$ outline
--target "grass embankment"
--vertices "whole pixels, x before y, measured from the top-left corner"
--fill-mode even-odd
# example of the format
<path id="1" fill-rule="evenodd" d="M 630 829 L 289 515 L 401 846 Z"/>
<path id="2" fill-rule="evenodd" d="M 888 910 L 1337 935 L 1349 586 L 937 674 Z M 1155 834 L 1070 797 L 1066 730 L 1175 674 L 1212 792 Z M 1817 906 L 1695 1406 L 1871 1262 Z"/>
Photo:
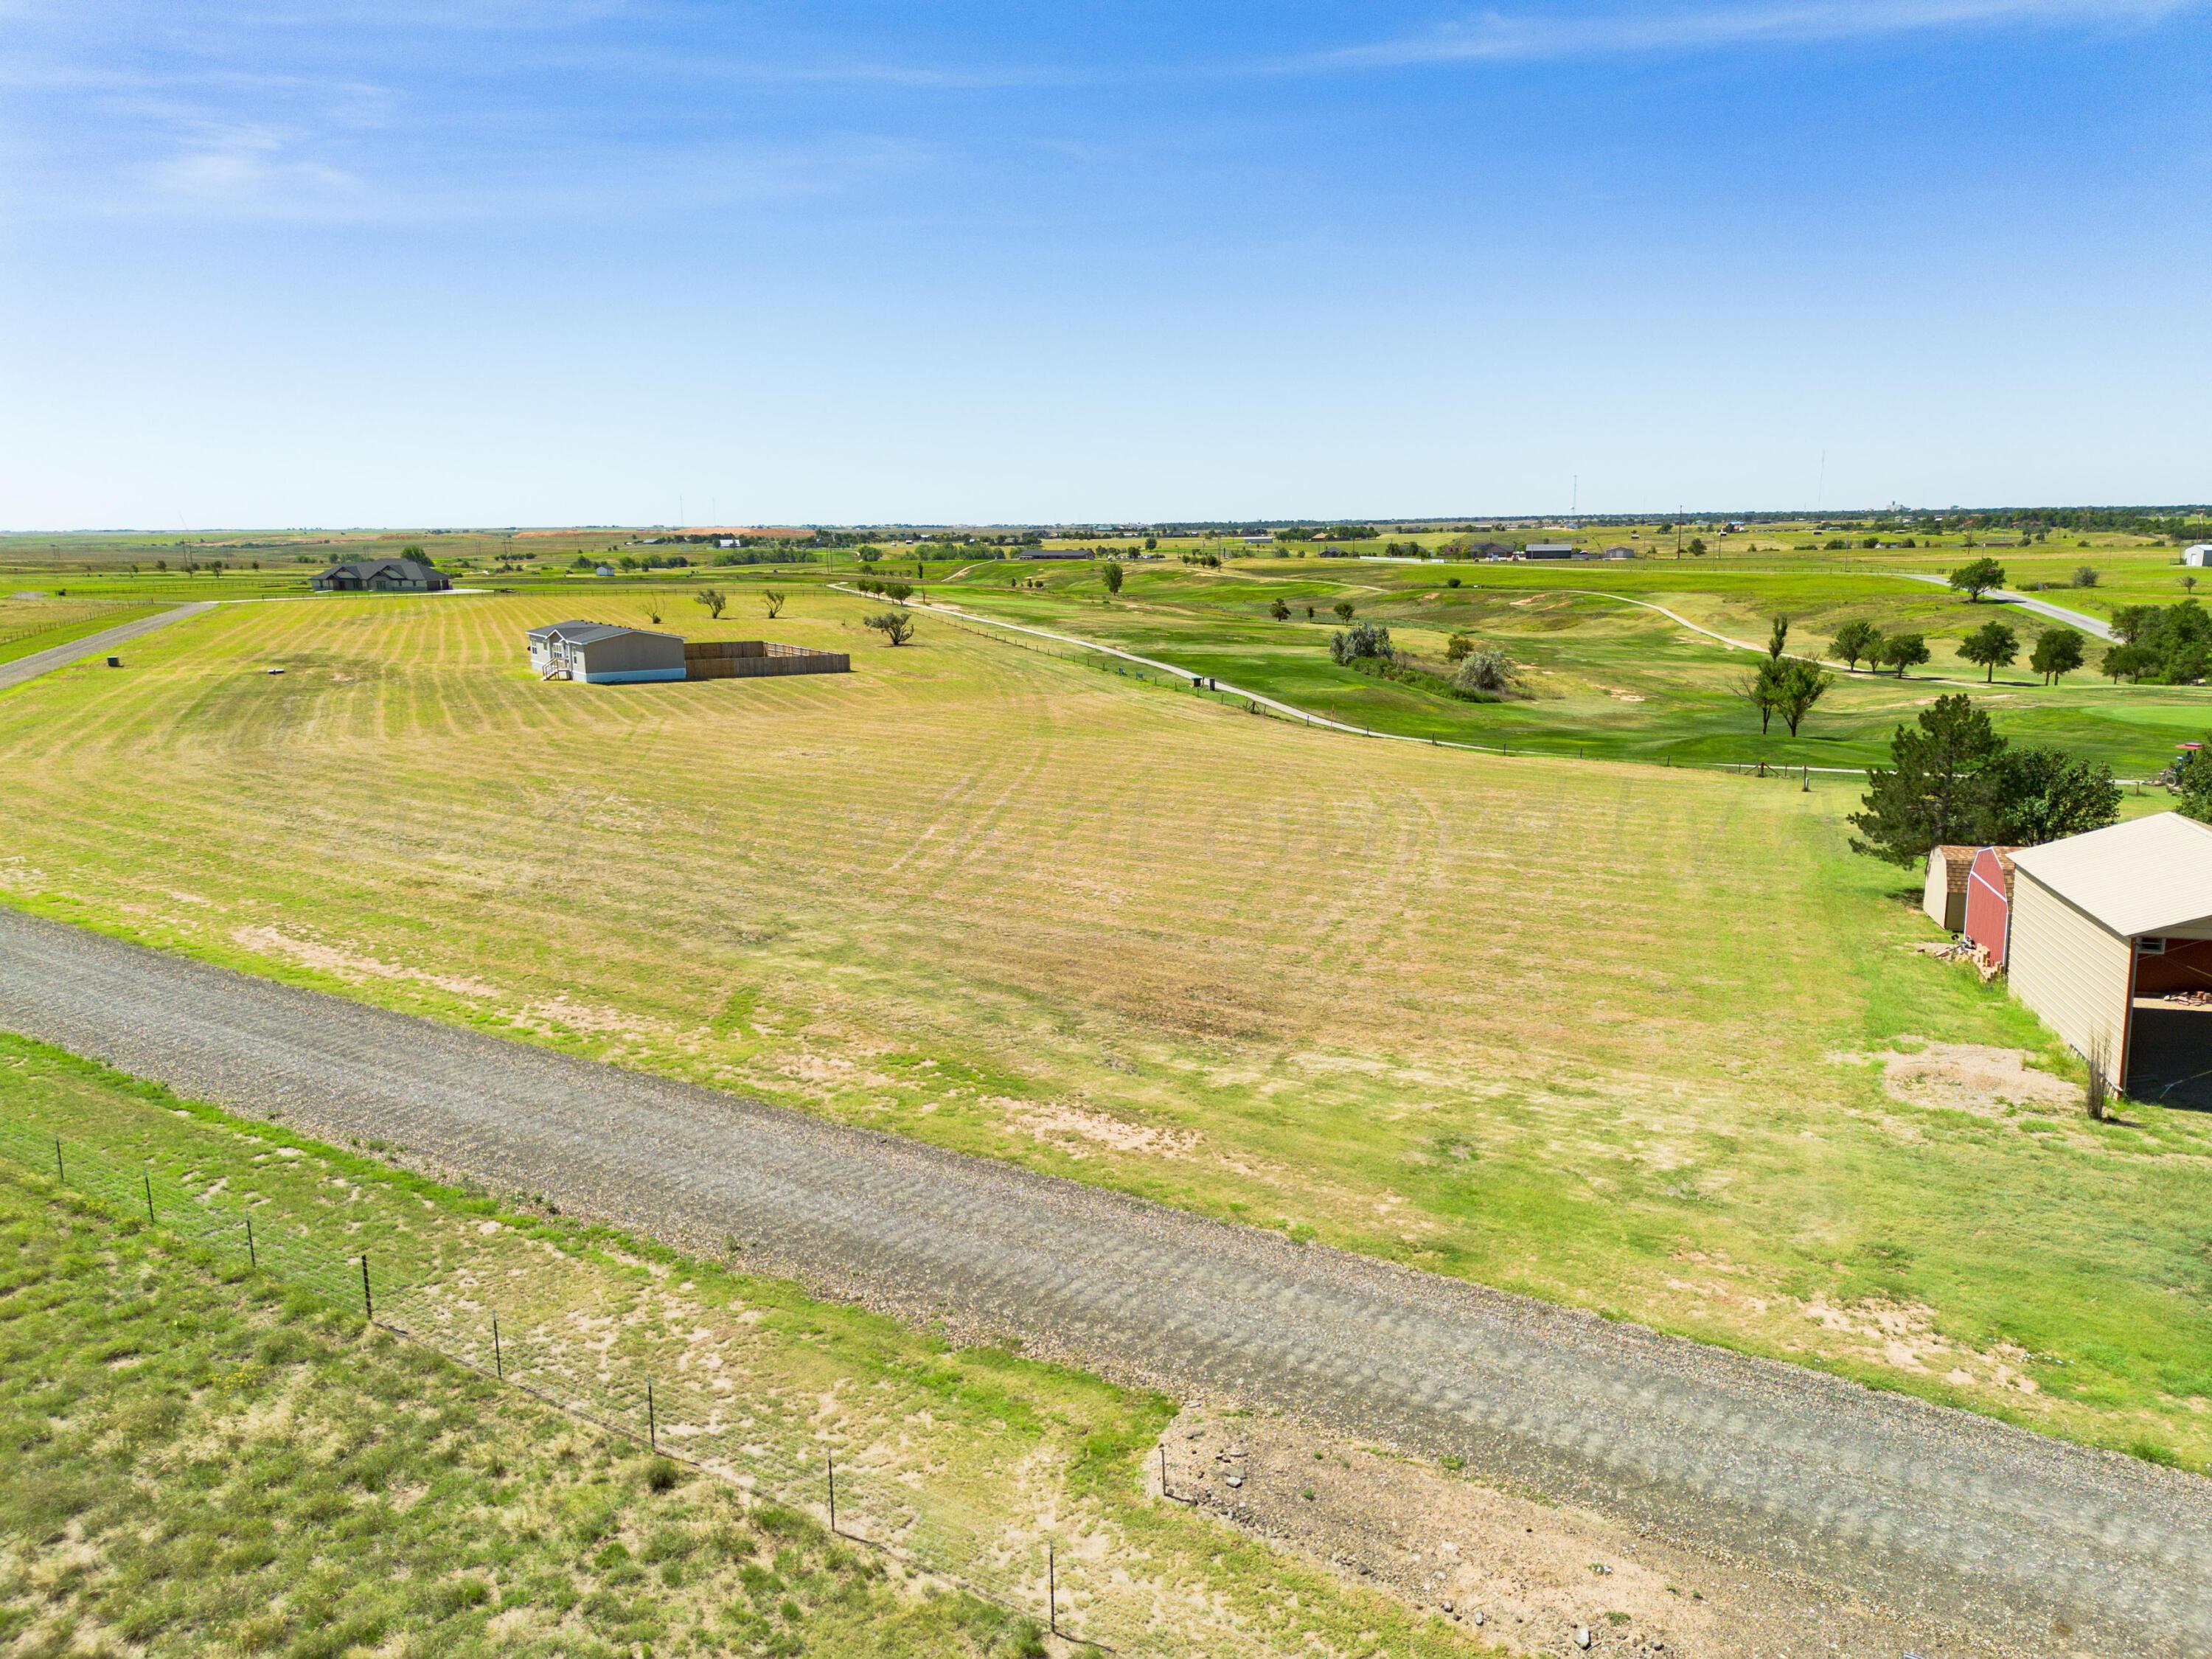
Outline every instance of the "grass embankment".
<path id="1" fill-rule="evenodd" d="M 1917 880 L 1844 851 L 1843 787 L 1469 755 L 1310 732 L 924 621 L 916 646 L 887 650 L 857 625 L 868 606 L 798 589 L 777 637 L 855 652 L 854 675 L 623 688 L 539 684 L 521 666 L 521 630 L 566 614 L 561 596 L 229 608 L 158 635 L 127 681 L 66 671 L 0 702 L 0 757 L 18 808 L 0 828 L 0 880 L 14 902 L 241 967 L 678 1076 L 1851 1374 L 2118 1447 L 2148 1439 L 2197 1462 L 2212 1455 L 2212 1326 L 2185 1315 L 2209 1288 L 2197 1218 L 2212 1201 L 2212 1125 L 2150 1105 L 2117 1125 L 1984 1092 L 1893 1098 L 1871 1054 L 1930 1041 L 2043 1050 L 2047 1039 L 2002 990 L 1918 957 Z M 688 633 L 758 634 L 757 614 L 708 628 L 702 612 Z"/>
<path id="2" fill-rule="evenodd" d="M 894 1492 L 935 1517 L 927 1563 L 941 1570 L 962 1526 L 1022 1602 L 1042 1607 L 1043 1540 L 1060 1540 L 1061 1618 L 1164 1653 L 1246 1653 L 1213 1620 L 1233 1617 L 1304 1653 L 1469 1653 L 1448 1629 L 1145 1494 L 1146 1459 L 1171 1406 L 995 1350 L 958 1350 L 882 1319 L 599 1230 L 431 1182 L 369 1158 L 246 1122 L 40 1045 L 0 1035 L 0 1109 L 13 1127 L 65 1139 L 82 1187 L 92 1158 L 149 1174 L 165 1216 L 195 1194 L 252 1218 L 263 1272 L 248 1272 L 242 1234 L 198 1249 L 139 1225 L 135 1172 L 115 1212 L 89 1212 L 44 1175 L 0 1159 L 0 1641 L 27 1655 L 100 1650 L 102 1641 L 146 1653 L 623 1654 L 1004 1655 L 1040 1653 L 1027 1619 L 931 1581 L 787 1504 L 759 1502 L 785 1445 L 839 1456 L 843 1528 L 874 1536 L 873 1492 Z M 347 1252 L 374 1261 L 380 1314 L 493 1368 L 478 1326 L 501 1311 L 507 1376 L 597 1408 L 657 1372 L 663 1448 L 695 1451 L 675 1384 L 712 1394 L 748 1446 L 754 1497 L 362 1323 Z M 300 1287 L 319 1265 L 336 1267 L 322 1297 Z M 1111 1601 L 1103 1576 L 1119 1569 L 1133 1580 Z"/>

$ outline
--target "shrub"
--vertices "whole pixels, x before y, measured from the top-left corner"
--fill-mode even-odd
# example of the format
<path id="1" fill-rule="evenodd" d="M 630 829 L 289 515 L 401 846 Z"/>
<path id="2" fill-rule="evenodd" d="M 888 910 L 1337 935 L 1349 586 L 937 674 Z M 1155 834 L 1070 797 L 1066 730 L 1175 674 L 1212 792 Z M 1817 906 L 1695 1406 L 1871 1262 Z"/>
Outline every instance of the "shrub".
<path id="1" fill-rule="evenodd" d="M 1461 690 L 1503 695 L 1517 688 L 1521 680 L 1517 666 L 1502 649 L 1470 645 L 1454 677 L 1454 684 Z"/>
<path id="2" fill-rule="evenodd" d="M 673 1461 L 665 1457 L 655 1457 L 648 1462 L 644 1469 L 644 1481 L 649 1489 L 657 1492 L 666 1492 L 678 1485 L 681 1478 L 681 1470 Z"/>
<path id="3" fill-rule="evenodd" d="M 1394 653 L 1388 629 L 1373 623 L 1359 623 L 1331 636 L 1330 649 L 1333 659 L 1340 665 L 1360 659 L 1390 659 Z M 1348 610 L 1348 606 L 1340 605 L 1340 611 Z"/>

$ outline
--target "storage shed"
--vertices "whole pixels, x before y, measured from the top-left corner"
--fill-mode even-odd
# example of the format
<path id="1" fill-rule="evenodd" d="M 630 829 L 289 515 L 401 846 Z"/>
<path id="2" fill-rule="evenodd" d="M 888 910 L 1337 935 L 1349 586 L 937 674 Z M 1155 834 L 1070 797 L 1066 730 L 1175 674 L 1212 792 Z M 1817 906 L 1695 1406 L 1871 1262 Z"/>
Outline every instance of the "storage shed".
<path id="1" fill-rule="evenodd" d="M 2009 921 L 2015 870 L 2013 854 L 2019 849 L 2004 847 L 1985 847 L 1976 853 L 1969 872 L 1962 936 L 1966 943 L 1986 952 L 1991 968 L 2003 969 L 2008 952 Z"/>
<path id="2" fill-rule="evenodd" d="M 2013 992 L 2078 1053 L 2106 1071 L 2116 1090 L 2176 1103 L 2212 1105 L 2212 827 L 2166 812 L 2017 852 L 2009 922 L 2008 969 Z"/>
<path id="3" fill-rule="evenodd" d="M 531 665 L 544 678 L 562 678 L 593 684 L 615 684 L 686 679 L 687 676 L 684 640 L 678 635 L 583 620 L 570 620 L 528 630 Z"/>
<path id="4" fill-rule="evenodd" d="M 1964 927 L 1966 896 L 1969 876 L 1978 848 L 1963 845 L 1938 845 L 1929 852 L 1922 908 L 1937 925 L 1954 933 Z"/>
<path id="5" fill-rule="evenodd" d="M 2197 544 L 2186 548 L 2182 554 L 2181 562 L 2186 566 L 2200 568 L 2212 567 L 2212 544 Z"/>

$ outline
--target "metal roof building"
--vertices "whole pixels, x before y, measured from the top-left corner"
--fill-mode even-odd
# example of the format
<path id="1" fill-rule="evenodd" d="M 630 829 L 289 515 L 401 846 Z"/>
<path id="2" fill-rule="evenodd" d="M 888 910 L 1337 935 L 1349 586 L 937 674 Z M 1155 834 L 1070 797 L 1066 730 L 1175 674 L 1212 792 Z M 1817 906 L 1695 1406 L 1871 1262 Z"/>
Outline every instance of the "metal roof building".
<path id="1" fill-rule="evenodd" d="M 527 631 L 531 665 L 544 678 L 564 678 L 596 684 L 686 679 L 684 641 L 678 635 L 578 619 L 542 626 Z"/>
<path id="2" fill-rule="evenodd" d="M 2015 853 L 2007 963 L 2014 994 L 2120 1090 L 2144 1097 L 2212 1105 L 2212 827 L 2166 811 Z"/>

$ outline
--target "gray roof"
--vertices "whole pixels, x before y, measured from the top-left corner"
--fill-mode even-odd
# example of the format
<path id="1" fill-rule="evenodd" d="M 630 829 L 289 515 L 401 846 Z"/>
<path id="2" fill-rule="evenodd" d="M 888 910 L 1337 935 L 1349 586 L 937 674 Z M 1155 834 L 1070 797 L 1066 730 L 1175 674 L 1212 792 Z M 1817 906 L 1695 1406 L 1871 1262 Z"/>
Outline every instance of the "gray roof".
<path id="1" fill-rule="evenodd" d="M 422 581 L 441 577 L 442 574 L 431 566 L 411 559 L 391 558 L 353 562 L 335 565 L 322 573 L 325 578 L 342 573 L 349 574 L 361 580 L 369 580 L 380 574 L 392 573 L 403 580 Z"/>
<path id="2" fill-rule="evenodd" d="M 572 620 L 529 630 L 529 637 L 558 638 L 572 644 L 585 645 L 628 635 L 642 635 L 655 638 L 675 639 L 680 636 L 626 626 L 580 620 Z"/>

